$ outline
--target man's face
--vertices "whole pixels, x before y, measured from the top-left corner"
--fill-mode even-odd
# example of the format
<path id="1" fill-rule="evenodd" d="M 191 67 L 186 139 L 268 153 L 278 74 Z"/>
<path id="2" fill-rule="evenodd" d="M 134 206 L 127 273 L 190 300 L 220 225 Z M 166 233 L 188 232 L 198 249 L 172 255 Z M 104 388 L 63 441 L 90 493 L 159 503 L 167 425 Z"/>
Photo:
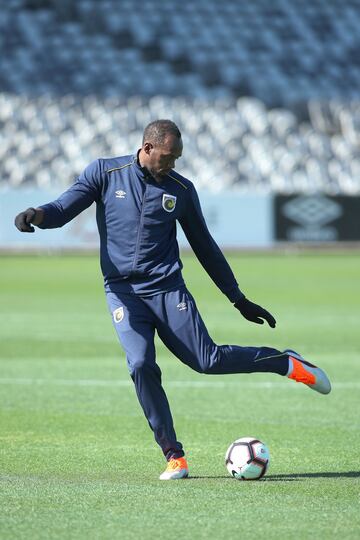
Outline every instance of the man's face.
<path id="1" fill-rule="evenodd" d="M 175 166 L 175 162 L 182 154 L 183 145 L 180 137 L 180 139 L 174 135 L 168 135 L 161 145 L 155 145 L 149 142 L 145 142 L 143 146 L 146 156 L 146 162 L 144 164 L 150 172 L 156 179 L 160 179 L 168 174 Z"/>

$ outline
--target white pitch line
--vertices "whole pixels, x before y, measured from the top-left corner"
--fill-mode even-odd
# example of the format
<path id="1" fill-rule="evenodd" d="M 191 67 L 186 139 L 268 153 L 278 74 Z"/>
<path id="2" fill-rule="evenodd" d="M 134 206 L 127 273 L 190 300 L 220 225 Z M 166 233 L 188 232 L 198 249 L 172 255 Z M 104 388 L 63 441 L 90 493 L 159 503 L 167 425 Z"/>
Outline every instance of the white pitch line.
<path id="1" fill-rule="evenodd" d="M 0 384 L 5 385 L 45 385 L 68 386 L 99 387 L 129 387 L 134 385 L 130 379 L 109 380 L 87 379 L 63 379 L 29 378 L 0 378 Z M 184 388 L 248 388 L 271 389 L 277 389 L 298 388 L 302 385 L 288 385 L 284 382 L 260 382 L 232 381 L 188 381 L 165 381 L 163 385 L 167 387 Z M 338 389 L 360 389 L 360 382 L 334 382 L 331 387 Z"/>

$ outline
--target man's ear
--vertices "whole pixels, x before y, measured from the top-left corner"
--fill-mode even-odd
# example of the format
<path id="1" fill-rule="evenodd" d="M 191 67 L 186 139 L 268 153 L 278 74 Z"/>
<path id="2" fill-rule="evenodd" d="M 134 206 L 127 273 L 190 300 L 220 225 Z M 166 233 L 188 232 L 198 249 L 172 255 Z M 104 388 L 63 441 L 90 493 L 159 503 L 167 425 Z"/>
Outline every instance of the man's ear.
<path id="1" fill-rule="evenodd" d="M 143 150 L 144 150 L 146 154 L 150 154 L 150 153 L 153 148 L 153 144 L 149 142 L 145 142 L 143 146 Z"/>

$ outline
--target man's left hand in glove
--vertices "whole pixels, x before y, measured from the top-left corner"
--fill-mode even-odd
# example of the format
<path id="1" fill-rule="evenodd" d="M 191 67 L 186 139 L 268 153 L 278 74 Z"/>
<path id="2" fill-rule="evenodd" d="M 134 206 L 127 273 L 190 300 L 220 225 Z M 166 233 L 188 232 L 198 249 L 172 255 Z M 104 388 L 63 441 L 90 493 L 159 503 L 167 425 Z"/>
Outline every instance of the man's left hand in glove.
<path id="1" fill-rule="evenodd" d="M 234 307 L 239 310 L 243 317 L 252 322 L 259 324 L 263 324 L 265 319 L 271 328 L 275 328 L 276 324 L 275 318 L 266 310 L 260 306 L 248 300 L 245 296 L 235 302 Z"/>

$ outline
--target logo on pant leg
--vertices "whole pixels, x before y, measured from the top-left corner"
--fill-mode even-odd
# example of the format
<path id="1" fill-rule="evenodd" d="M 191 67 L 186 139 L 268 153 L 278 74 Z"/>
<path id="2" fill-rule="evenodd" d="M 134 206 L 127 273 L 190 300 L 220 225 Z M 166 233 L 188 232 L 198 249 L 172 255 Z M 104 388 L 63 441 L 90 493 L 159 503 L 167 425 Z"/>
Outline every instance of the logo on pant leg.
<path id="1" fill-rule="evenodd" d="M 187 310 L 187 304 L 186 302 L 182 302 L 178 304 L 177 307 L 179 311 Z"/>
<path id="2" fill-rule="evenodd" d="M 113 311 L 113 318 L 115 323 L 119 323 L 123 320 L 124 316 L 124 308 L 121 306 Z"/>

